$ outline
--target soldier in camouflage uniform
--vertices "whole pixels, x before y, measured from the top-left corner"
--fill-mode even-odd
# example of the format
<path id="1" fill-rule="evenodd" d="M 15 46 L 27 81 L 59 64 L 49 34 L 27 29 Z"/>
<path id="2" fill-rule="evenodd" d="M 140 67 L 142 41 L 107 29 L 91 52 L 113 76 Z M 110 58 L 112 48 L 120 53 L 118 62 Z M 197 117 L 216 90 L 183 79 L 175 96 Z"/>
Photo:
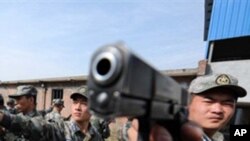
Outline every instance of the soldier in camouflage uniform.
<path id="1" fill-rule="evenodd" d="M 4 105 L 4 99 L 1 93 L 0 95 L 0 110 L 7 110 L 5 106 Z"/>
<path id="2" fill-rule="evenodd" d="M 98 131 L 102 136 L 105 140 L 106 139 L 110 136 L 110 131 L 109 124 L 113 121 L 111 120 L 105 120 L 101 118 L 94 116 L 92 116 L 91 119 L 91 123 Z"/>
<path id="3" fill-rule="evenodd" d="M 71 116 L 71 120 L 66 122 L 70 130 L 70 134 L 69 136 L 69 132 L 66 137 L 66 140 L 85 141 L 93 140 L 94 141 L 103 141 L 103 139 L 102 137 L 94 126 L 90 123 L 91 115 L 89 112 L 87 104 L 88 100 L 87 92 L 87 88 L 85 87 L 80 87 L 78 90 L 71 95 L 71 98 L 73 101 Z"/>
<path id="4" fill-rule="evenodd" d="M 36 107 L 36 101 L 37 91 L 35 87 L 31 85 L 22 85 L 17 87 L 17 91 L 16 94 L 10 95 L 9 94 L 9 98 L 15 99 L 16 103 L 16 108 L 19 113 L 17 114 L 21 116 L 33 117 L 42 116 L 37 112 Z M 28 135 L 27 134 L 27 133 L 16 131 L 16 128 L 18 127 L 14 127 L 8 130 L 4 138 L 8 141 L 16 141 L 20 140 L 25 141 Z M 10 133 L 9 131 L 13 132 L 15 134 Z"/>
<path id="5" fill-rule="evenodd" d="M 87 101 L 88 103 L 87 91 L 85 87 L 81 87 L 81 88 L 71 95 L 71 100 L 72 98 L 73 103 L 71 107 L 71 114 L 72 116 L 70 121 L 60 121 L 60 123 L 56 122 L 49 122 L 40 117 L 36 117 L 32 118 L 27 117 L 18 115 L 11 115 L 1 112 L 0 113 L 0 125 L 4 126 L 5 128 L 10 129 L 13 127 L 17 127 L 15 129 L 19 131 L 27 133 L 30 135 L 29 138 L 30 141 L 67 141 L 103 141 L 103 139 L 96 129 L 96 128 L 91 125 L 90 122 L 91 115 L 88 110 Z"/>
<path id="6" fill-rule="evenodd" d="M 17 114 L 17 111 L 15 107 L 15 100 L 11 98 L 9 98 L 7 102 L 7 110 L 12 114 Z"/>
<path id="7" fill-rule="evenodd" d="M 118 135 L 118 140 L 121 141 L 137 141 L 138 137 L 139 124 L 137 119 L 135 118 L 128 118 L 127 122 L 122 125 L 119 130 Z"/>
<path id="8" fill-rule="evenodd" d="M 64 107 L 64 101 L 61 99 L 54 99 L 53 102 L 53 111 L 47 114 L 46 113 L 45 119 L 51 122 L 54 122 L 58 120 L 63 120 L 65 119 L 61 116 L 61 112 Z"/>
<path id="9" fill-rule="evenodd" d="M 5 106 L 4 105 L 4 100 L 2 94 L 0 94 L 0 110 L 4 111 L 2 112 L 7 112 L 7 110 Z M 5 128 L 1 126 L 0 127 L 0 141 L 4 141 L 5 139 L 4 140 L 5 132 Z"/>
<path id="10" fill-rule="evenodd" d="M 17 91 L 16 94 L 10 95 L 9 94 L 9 98 L 11 98 L 15 99 L 16 103 L 16 106 L 15 106 L 20 115 L 31 117 L 41 116 L 40 115 L 36 109 L 36 103 L 37 91 L 35 87 L 31 85 L 22 85 L 17 87 Z"/>
<path id="11" fill-rule="evenodd" d="M 36 108 L 36 98 L 37 92 L 36 88 L 30 85 L 22 85 L 17 87 L 17 90 L 16 94 L 10 95 L 8 96 L 11 98 L 15 99 L 16 101 L 16 107 L 19 112 L 19 115 L 22 116 L 32 117 L 41 116 L 37 113 Z M 17 131 L 18 127 L 14 126 L 12 127 L 4 130 L 3 140 L 10 141 L 17 141 L 22 140 L 20 141 L 25 141 L 28 135 L 27 133 Z M 2 112 L 5 112 L 6 114 L 10 113 L 10 112 L 6 110 Z"/>

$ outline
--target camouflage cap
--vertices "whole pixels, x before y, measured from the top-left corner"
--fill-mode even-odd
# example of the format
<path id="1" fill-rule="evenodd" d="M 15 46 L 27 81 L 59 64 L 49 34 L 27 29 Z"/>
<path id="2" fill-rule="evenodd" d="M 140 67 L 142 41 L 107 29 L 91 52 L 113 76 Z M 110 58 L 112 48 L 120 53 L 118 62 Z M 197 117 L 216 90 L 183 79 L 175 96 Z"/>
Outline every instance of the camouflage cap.
<path id="1" fill-rule="evenodd" d="M 17 91 L 16 94 L 10 95 L 8 96 L 11 98 L 15 98 L 26 95 L 36 96 L 37 95 L 37 91 L 35 87 L 31 85 L 21 85 L 17 87 Z"/>
<path id="2" fill-rule="evenodd" d="M 72 100 L 75 96 L 80 95 L 88 99 L 88 93 L 87 95 L 88 91 L 87 93 L 87 87 L 83 86 L 81 87 L 79 87 L 76 91 L 71 94 L 70 98 L 72 98 Z"/>
<path id="3" fill-rule="evenodd" d="M 238 85 L 238 81 L 237 78 L 233 77 L 232 75 L 226 74 L 210 74 L 208 75 L 200 76 L 193 80 L 190 85 L 189 89 L 189 93 L 191 93 L 198 94 L 206 91 L 209 90 L 217 88 L 221 88 L 221 87 L 229 89 L 233 91 L 236 95 L 236 97 L 242 97 L 246 96 L 247 93 L 245 89 Z"/>
<path id="4" fill-rule="evenodd" d="M 64 101 L 61 99 L 54 99 L 53 102 L 53 104 L 57 105 L 61 105 L 64 106 Z"/>

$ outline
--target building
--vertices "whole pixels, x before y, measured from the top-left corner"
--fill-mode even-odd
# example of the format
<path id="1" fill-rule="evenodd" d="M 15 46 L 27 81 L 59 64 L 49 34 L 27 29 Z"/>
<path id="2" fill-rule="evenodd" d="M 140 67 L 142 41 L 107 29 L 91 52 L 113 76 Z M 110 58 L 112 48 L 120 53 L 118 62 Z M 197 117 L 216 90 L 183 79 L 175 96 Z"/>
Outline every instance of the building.
<path id="1" fill-rule="evenodd" d="M 205 18 L 204 35 L 204 39 L 207 43 L 207 56 L 206 58 L 210 67 L 208 73 L 213 72 L 226 72 L 235 76 L 239 79 L 239 84 L 245 88 L 248 92 L 247 96 L 238 100 L 239 102 L 235 116 L 231 121 L 231 124 L 250 124 L 250 93 L 249 95 L 250 89 L 249 80 L 248 76 L 250 76 L 250 45 L 249 47 L 250 39 L 250 1 L 246 0 L 205 0 Z M 224 133 L 227 140 L 229 137 L 228 128 L 226 128 Z"/>
<path id="2" fill-rule="evenodd" d="M 68 105 L 71 105 L 70 94 L 76 90 L 79 86 L 86 85 L 86 76 L 78 76 L 74 77 L 64 77 L 58 78 L 40 79 L 28 80 L 12 81 L 8 81 L 0 82 L 0 92 L 3 96 L 6 102 L 8 98 L 8 95 L 13 94 L 16 92 L 16 87 L 20 85 L 32 85 L 36 87 L 38 91 L 37 98 L 37 109 L 41 110 L 43 109 L 47 109 L 51 106 L 53 98 L 54 99 L 55 99 L 59 98 L 64 100 L 65 106 L 65 107 L 62 112 L 62 115 L 66 117 L 69 116 L 70 106 Z"/>
<path id="3" fill-rule="evenodd" d="M 249 45 L 250 41 L 250 1 L 244 0 L 232 0 L 228 1 L 220 0 L 205 0 L 205 20 L 204 35 L 204 39 L 207 43 L 207 56 L 206 58 L 210 67 L 208 72 L 226 72 L 235 76 L 239 79 L 239 84 L 247 90 L 248 94 L 246 97 L 239 99 L 240 105 L 239 103 L 235 124 L 249 124 L 250 122 L 249 120 L 241 120 L 244 119 L 249 119 L 250 99 L 250 88 L 248 76 L 250 76 L 250 49 Z M 239 121 L 245 121 L 243 123 Z"/>
<path id="4" fill-rule="evenodd" d="M 3 96 L 6 102 L 8 98 L 8 95 L 13 94 L 16 92 L 16 87 L 20 85 L 32 85 L 36 87 L 38 91 L 37 102 L 37 109 L 40 110 L 44 109 L 48 109 L 52 103 L 53 99 L 59 98 L 64 100 L 65 106 L 65 107 L 62 111 L 62 115 L 65 117 L 69 116 L 71 110 L 70 109 L 71 101 L 70 97 L 71 93 L 75 91 L 78 87 L 86 85 L 87 80 L 87 76 L 76 76 L 72 77 L 65 77 L 57 78 L 39 79 L 28 80 L 10 81 L 4 81 L 0 82 L 0 92 Z M 172 77 L 178 82 L 185 88 L 187 88 L 192 80 L 194 78 L 198 75 L 202 75 L 205 73 L 206 69 L 206 60 L 205 62 L 204 60 L 199 62 L 199 67 L 191 69 L 168 70 L 162 72 L 162 73 Z"/>
<path id="5" fill-rule="evenodd" d="M 250 76 L 250 71 L 248 71 L 250 68 L 250 49 L 249 45 L 250 41 L 250 2 L 246 0 L 232 0 L 228 1 L 222 0 L 205 0 L 205 20 L 204 39 L 207 43 L 207 57 L 208 63 L 211 67 L 210 71 L 217 72 L 227 72 L 239 78 L 239 83 L 245 88 L 250 92 L 249 79 L 245 76 Z M 250 103 L 250 95 L 248 94 L 245 98 L 240 99 L 239 98 L 240 102 Z"/>

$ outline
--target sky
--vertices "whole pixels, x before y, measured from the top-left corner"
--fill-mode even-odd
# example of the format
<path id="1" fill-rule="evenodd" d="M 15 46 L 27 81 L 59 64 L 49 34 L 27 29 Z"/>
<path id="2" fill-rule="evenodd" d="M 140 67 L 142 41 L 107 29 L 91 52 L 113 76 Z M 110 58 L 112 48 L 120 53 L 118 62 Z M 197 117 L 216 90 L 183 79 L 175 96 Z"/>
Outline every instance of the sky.
<path id="1" fill-rule="evenodd" d="M 104 45 L 121 41 L 125 43 L 130 49 L 158 70 L 165 70 L 194 68 L 198 68 L 198 61 L 204 59 L 206 52 L 205 43 L 203 40 L 204 16 L 204 0 L 194 0 L 190 1 L 184 0 L 0 0 L 0 81 L 24 80 L 73 76 L 84 75 L 88 75 L 91 56 L 98 48 Z"/>

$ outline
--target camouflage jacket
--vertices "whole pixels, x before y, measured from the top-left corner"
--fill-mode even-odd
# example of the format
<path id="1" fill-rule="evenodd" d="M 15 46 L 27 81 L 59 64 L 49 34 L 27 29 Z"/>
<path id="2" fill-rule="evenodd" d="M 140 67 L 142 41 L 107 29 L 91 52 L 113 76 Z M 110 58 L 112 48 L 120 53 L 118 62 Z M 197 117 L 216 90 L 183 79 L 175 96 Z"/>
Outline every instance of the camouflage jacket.
<path id="1" fill-rule="evenodd" d="M 41 115 L 38 111 L 34 109 L 34 110 L 24 115 L 23 113 L 19 113 L 18 115 L 30 117 L 34 117 L 41 116 Z"/>
<path id="2" fill-rule="evenodd" d="M 21 128 L 17 125 L 13 125 L 15 126 L 11 126 L 5 131 L 5 135 L 3 137 L 5 141 L 29 141 L 28 137 L 29 135 L 30 134 L 25 132 L 19 131 L 19 128 Z M 34 110 L 24 115 L 23 113 L 19 113 L 18 116 L 27 117 L 31 118 L 32 117 L 39 117 L 41 116 L 34 108 Z M 6 115 L 8 115 L 10 114 L 5 112 Z"/>
<path id="3" fill-rule="evenodd" d="M 0 124 L 5 127 L 5 128 L 10 129 L 14 126 L 19 132 L 22 132 L 30 136 L 25 136 L 31 141 L 82 141 L 103 141 L 102 137 L 101 136 L 95 128 L 90 124 L 89 129 L 89 131 L 85 134 L 82 133 L 80 129 L 74 121 L 61 121 L 60 123 L 56 122 L 49 122 L 45 120 L 41 117 L 28 118 L 28 117 L 17 115 L 9 115 L 5 114 L 1 123 Z"/>
<path id="4" fill-rule="evenodd" d="M 41 116 L 45 117 L 46 115 L 47 114 L 53 111 L 53 107 L 50 107 L 50 108 L 43 110 L 39 110 L 38 112 Z"/>
<path id="5" fill-rule="evenodd" d="M 118 140 L 121 141 L 129 141 L 128 132 L 128 130 L 131 126 L 132 122 L 131 121 L 127 121 L 127 123 L 126 123 L 119 129 L 118 134 Z"/>
<path id="6" fill-rule="evenodd" d="M 109 125 L 111 121 L 112 120 L 105 120 L 101 118 L 95 117 L 97 116 L 92 116 L 90 121 L 91 123 L 97 130 L 102 136 L 102 137 L 106 139 L 107 138 L 110 136 L 110 130 Z"/>
<path id="7" fill-rule="evenodd" d="M 45 119 L 50 122 L 59 122 L 64 120 L 64 119 L 58 112 L 54 111 L 51 112 L 47 114 L 46 113 Z"/>
<path id="8" fill-rule="evenodd" d="M 212 139 L 210 138 L 205 134 L 203 135 L 202 140 L 203 141 L 224 141 L 224 137 L 222 133 L 218 132 L 216 132 L 212 137 Z"/>
<path id="9" fill-rule="evenodd" d="M 82 133 L 80 129 L 75 122 L 71 120 L 72 121 L 66 121 L 65 124 L 65 137 L 66 141 L 104 141 L 103 139 L 95 127 L 90 124 L 89 129 L 89 131 L 85 134 Z"/>
<path id="10" fill-rule="evenodd" d="M 16 108 L 7 108 L 7 110 L 8 110 L 10 114 L 17 114 L 18 113 Z"/>

